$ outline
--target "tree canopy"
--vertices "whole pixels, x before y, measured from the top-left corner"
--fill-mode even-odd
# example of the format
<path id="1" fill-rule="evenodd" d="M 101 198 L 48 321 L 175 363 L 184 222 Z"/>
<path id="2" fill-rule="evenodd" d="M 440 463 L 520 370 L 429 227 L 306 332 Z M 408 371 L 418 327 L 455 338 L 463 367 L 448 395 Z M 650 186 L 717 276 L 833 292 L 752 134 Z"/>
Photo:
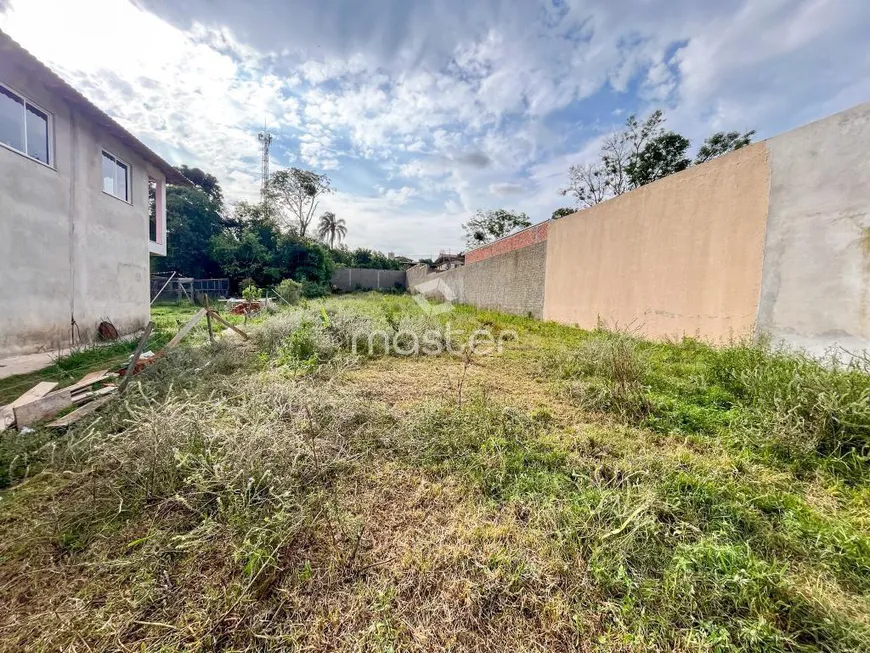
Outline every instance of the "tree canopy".
<path id="1" fill-rule="evenodd" d="M 531 226 L 531 222 L 525 213 L 518 213 L 504 209 L 484 210 L 480 209 L 475 213 L 474 217 L 462 225 L 466 239 L 466 243 L 469 248 L 477 247 L 507 235 L 517 230 Z"/>
<path id="2" fill-rule="evenodd" d="M 270 209 L 276 209 L 275 216 L 281 225 L 295 231 L 301 237 L 305 238 L 321 197 L 332 192 L 331 181 L 328 176 L 311 171 L 297 168 L 290 168 L 273 173 L 267 187 L 267 195 Z"/>
<path id="3" fill-rule="evenodd" d="M 657 110 L 641 121 L 634 114 L 627 119 L 623 129 L 604 138 L 597 162 L 569 166 L 568 184 L 558 192 L 564 196 L 572 196 L 579 208 L 588 207 L 675 173 L 748 145 L 755 134 L 754 130 L 743 132 L 717 132 L 706 139 L 693 159 L 687 155 L 691 145 L 688 138 L 676 132 L 664 129 L 665 118 L 662 110 Z"/>

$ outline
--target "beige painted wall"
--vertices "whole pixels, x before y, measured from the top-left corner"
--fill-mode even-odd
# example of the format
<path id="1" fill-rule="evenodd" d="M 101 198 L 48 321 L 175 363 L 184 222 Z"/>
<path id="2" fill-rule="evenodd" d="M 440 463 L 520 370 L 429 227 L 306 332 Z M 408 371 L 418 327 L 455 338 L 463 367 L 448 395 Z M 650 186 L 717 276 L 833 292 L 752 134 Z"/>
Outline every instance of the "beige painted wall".
<path id="1" fill-rule="evenodd" d="M 756 317 L 760 291 L 770 180 L 767 149 L 761 142 L 551 223 L 547 247 L 544 319 L 593 329 L 601 318 L 608 326 L 636 330 L 652 338 L 696 336 L 713 342 L 751 334 Z"/>

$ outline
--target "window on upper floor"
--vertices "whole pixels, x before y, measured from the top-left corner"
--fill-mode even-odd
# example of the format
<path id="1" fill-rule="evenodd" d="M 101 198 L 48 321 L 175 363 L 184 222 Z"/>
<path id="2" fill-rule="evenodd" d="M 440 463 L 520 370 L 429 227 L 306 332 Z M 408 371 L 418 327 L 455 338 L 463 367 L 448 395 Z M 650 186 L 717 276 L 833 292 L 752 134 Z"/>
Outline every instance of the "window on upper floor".
<path id="1" fill-rule="evenodd" d="M 47 165 L 51 165 L 51 115 L 6 86 L 0 85 L 0 143 L 27 156 Z"/>
<path id="2" fill-rule="evenodd" d="M 126 202 L 130 202 L 129 185 L 130 170 L 129 165 L 114 155 L 104 150 L 102 153 L 102 173 L 103 191 L 113 196 Z"/>

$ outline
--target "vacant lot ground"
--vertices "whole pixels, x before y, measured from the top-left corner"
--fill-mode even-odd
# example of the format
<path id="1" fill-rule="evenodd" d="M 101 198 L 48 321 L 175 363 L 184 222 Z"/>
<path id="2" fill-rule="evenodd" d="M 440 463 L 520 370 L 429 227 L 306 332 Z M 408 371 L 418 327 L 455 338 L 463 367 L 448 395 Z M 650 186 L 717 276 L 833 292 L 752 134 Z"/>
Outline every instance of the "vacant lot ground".
<path id="1" fill-rule="evenodd" d="M 870 379 L 860 365 L 823 367 L 802 358 L 743 344 L 714 350 L 692 340 L 656 345 L 620 333 L 589 332 L 464 308 L 427 318 L 408 297 L 371 295 L 336 298 L 282 312 L 253 327 L 251 343 L 227 338 L 209 346 L 200 335 L 137 377 L 127 394 L 62 436 L 3 434 L 16 445 L 0 444 L 6 487 L 0 495 L 0 649 L 7 650 L 589 651 L 870 650 Z M 457 351 L 478 328 L 506 344 L 500 355 Z M 450 342 L 456 354 L 396 355 L 421 343 L 434 350 Z M 391 352 L 380 337 L 355 339 L 354 333 L 386 332 Z"/>

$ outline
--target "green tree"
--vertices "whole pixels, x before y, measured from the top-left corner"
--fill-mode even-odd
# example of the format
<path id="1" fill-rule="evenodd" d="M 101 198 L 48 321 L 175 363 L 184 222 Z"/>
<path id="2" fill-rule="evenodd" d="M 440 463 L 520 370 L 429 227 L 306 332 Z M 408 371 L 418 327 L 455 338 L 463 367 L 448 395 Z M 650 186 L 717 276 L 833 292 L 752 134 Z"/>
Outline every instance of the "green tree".
<path id="1" fill-rule="evenodd" d="M 690 140 L 676 132 L 664 130 L 665 117 L 661 110 L 657 110 L 641 121 L 634 114 L 627 119 L 623 129 L 604 138 L 598 159 L 594 162 L 570 166 L 568 173 L 568 184 L 558 192 L 562 195 L 574 197 L 577 207 L 589 207 L 601 202 L 690 167 L 693 161 L 686 155 L 691 145 Z M 750 143 L 755 131 L 742 132 L 719 132 L 708 138 L 699 149 L 694 162 L 700 163 Z"/>
<path id="2" fill-rule="evenodd" d="M 690 143 L 689 139 L 673 131 L 666 131 L 652 138 L 647 142 L 637 155 L 633 157 L 626 169 L 633 188 L 648 184 L 674 173 L 684 170 L 690 166 L 693 162 L 686 156 Z"/>
<path id="3" fill-rule="evenodd" d="M 319 203 L 319 198 L 332 192 L 331 181 L 327 176 L 299 168 L 292 168 L 284 170 L 279 170 L 272 175 L 267 188 L 270 208 L 277 208 L 275 216 L 283 226 L 295 231 L 302 238 L 306 237 L 309 226 Z"/>
<path id="4" fill-rule="evenodd" d="M 176 168 L 180 173 L 193 183 L 195 187 L 207 194 L 218 205 L 222 206 L 224 201 L 222 190 L 216 177 L 198 168 L 191 168 L 186 165 L 182 165 Z"/>
<path id="5" fill-rule="evenodd" d="M 235 207 L 233 224 L 211 239 L 210 244 L 210 253 L 225 275 L 231 279 L 233 286 L 237 287 L 241 279 L 250 278 L 259 286 L 268 286 L 279 282 L 284 276 L 279 265 L 276 265 L 275 254 L 281 234 L 276 224 L 266 214 L 264 207 L 243 202 Z"/>
<path id="6" fill-rule="evenodd" d="M 551 216 L 553 220 L 568 216 L 576 212 L 575 208 L 562 207 L 554 210 Z"/>
<path id="7" fill-rule="evenodd" d="M 750 144 L 755 134 L 755 130 L 751 130 L 741 133 L 737 131 L 725 132 L 717 132 L 706 139 L 699 149 L 695 158 L 695 164 L 700 164 L 727 153 L 741 148 Z"/>
<path id="8" fill-rule="evenodd" d="M 525 213 L 518 213 L 502 209 L 493 210 L 478 210 L 472 218 L 462 226 L 466 235 L 466 243 L 469 248 L 473 248 L 503 237 L 517 230 L 531 226 L 531 222 Z"/>
<path id="9" fill-rule="evenodd" d="M 334 247 L 336 241 L 340 242 L 346 237 L 347 231 L 345 220 L 336 217 L 334 213 L 327 211 L 322 214 L 319 219 L 318 236 L 323 240 L 329 242 L 330 249 Z"/>

